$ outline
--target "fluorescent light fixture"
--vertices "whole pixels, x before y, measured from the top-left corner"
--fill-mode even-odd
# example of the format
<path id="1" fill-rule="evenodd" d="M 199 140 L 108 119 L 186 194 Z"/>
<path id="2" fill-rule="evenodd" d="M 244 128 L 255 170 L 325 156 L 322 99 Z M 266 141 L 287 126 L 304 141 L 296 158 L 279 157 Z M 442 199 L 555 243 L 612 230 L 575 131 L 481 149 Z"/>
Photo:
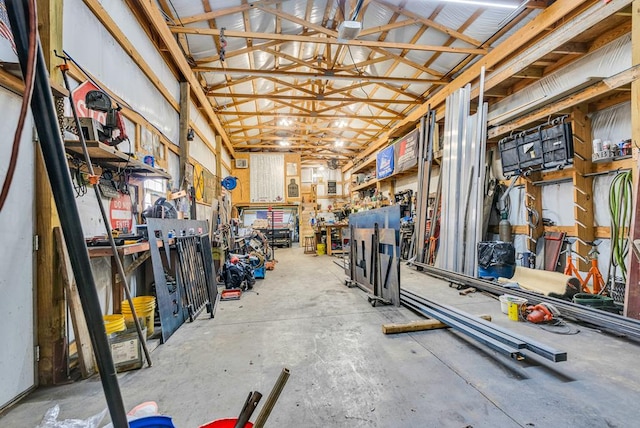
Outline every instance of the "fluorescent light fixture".
<path id="1" fill-rule="evenodd" d="M 446 3 L 456 3 L 472 5 L 479 6 L 493 7 L 498 8 L 515 9 L 521 6 L 518 4 L 501 2 L 501 1 L 477 0 L 445 0 Z"/>
<path id="2" fill-rule="evenodd" d="M 362 28 L 361 22 L 357 21 L 344 21 L 339 24 L 338 29 L 338 40 L 341 41 L 353 40 L 357 38 Z"/>
<path id="3" fill-rule="evenodd" d="M 284 147 L 289 146 L 290 146 L 290 143 L 287 141 L 283 140 L 279 142 L 279 145 Z"/>

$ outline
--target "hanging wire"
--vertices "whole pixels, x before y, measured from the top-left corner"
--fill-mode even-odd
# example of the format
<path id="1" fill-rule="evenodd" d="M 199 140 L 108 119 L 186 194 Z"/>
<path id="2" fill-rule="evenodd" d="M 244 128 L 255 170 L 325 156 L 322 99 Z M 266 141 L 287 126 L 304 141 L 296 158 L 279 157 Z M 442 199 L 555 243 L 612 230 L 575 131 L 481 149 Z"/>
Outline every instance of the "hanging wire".
<path id="1" fill-rule="evenodd" d="M 25 74 L 25 88 L 22 101 L 18 122 L 14 136 L 10 158 L 6 174 L 0 195 L 0 212 L 7 200 L 17 164 L 20 143 L 28 111 L 29 106 L 31 102 L 34 86 L 35 76 L 35 69 L 37 49 L 37 16 L 35 0 L 31 0 L 28 4 L 29 18 L 29 38 L 28 47 L 27 68 Z"/>
<path id="2" fill-rule="evenodd" d="M 616 175 L 612 181 L 610 186 L 609 197 L 609 210 L 611 217 L 611 252 L 609 270 L 609 276 L 606 282 L 608 285 L 613 284 L 615 280 L 616 268 L 618 268 L 624 282 L 626 282 L 627 270 L 625 261 L 629 251 L 628 231 L 630 227 L 632 214 L 630 209 L 633 189 L 632 176 L 632 171 L 627 171 Z"/>

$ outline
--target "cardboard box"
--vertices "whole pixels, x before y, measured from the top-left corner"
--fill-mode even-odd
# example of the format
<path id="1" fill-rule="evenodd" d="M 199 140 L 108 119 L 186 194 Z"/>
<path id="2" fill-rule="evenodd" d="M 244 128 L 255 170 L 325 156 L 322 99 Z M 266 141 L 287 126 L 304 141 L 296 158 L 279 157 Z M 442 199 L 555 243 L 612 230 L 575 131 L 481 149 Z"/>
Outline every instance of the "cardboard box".
<path id="1" fill-rule="evenodd" d="M 109 343 L 115 367 L 117 372 L 122 372 L 141 368 L 143 364 L 143 356 L 142 347 L 139 338 L 135 329 L 131 329 L 112 334 L 109 338 Z M 142 322 L 143 330 L 143 337 L 146 338 L 146 328 Z"/>

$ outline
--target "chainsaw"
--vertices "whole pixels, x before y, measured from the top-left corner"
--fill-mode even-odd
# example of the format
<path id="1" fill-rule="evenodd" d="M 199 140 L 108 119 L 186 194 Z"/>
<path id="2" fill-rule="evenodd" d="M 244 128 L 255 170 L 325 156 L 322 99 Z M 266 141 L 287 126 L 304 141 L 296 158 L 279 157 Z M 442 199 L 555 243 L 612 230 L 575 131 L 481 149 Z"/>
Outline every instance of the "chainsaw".
<path id="1" fill-rule="evenodd" d="M 534 306 L 528 306 L 526 309 L 527 316 L 526 317 L 527 321 L 537 324 L 540 323 L 545 323 L 553 321 L 559 317 L 560 313 L 556 307 L 551 304 L 547 303 L 541 303 Z"/>

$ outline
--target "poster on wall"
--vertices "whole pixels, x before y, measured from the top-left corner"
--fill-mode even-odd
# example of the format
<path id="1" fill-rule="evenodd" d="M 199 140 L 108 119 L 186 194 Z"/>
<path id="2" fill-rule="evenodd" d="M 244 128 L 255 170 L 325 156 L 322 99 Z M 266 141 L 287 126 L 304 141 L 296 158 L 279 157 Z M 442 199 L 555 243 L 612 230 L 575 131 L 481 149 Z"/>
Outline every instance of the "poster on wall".
<path id="1" fill-rule="evenodd" d="M 394 149 L 393 145 L 379 151 L 377 155 L 376 177 L 379 179 L 388 177 L 394 173 Z"/>
<path id="2" fill-rule="evenodd" d="M 250 198 L 251 202 L 280 202 L 284 200 L 286 196 L 287 185 L 285 172 L 286 168 L 283 154 L 252 154 L 250 156 Z"/>
<path id="3" fill-rule="evenodd" d="M 300 196 L 300 190 L 299 181 L 298 177 L 287 177 L 287 198 L 299 198 Z"/>
<path id="4" fill-rule="evenodd" d="M 418 149 L 419 130 L 416 129 L 405 136 L 397 142 L 393 144 L 394 150 L 394 156 L 395 160 L 394 173 L 397 173 L 409 170 L 417 165 Z"/>
<path id="5" fill-rule="evenodd" d="M 331 195 L 335 195 L 337 192 L 337 182 L 332 180 L 331 180 L 327 182 L 327 193 Z"/>

